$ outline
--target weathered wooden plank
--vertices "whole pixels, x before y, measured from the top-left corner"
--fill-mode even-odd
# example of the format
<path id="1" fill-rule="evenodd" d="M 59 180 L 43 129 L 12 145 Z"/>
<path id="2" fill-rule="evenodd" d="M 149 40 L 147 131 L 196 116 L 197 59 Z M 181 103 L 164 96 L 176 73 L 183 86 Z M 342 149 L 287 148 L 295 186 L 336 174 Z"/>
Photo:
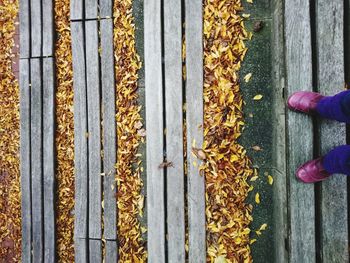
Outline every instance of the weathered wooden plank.
<path id="1" fill-rule="evenodd" d="M 97 19 L 98 15 L 98 0 L 85 0 L 85 19 Z"/>
<path id="2" fill-rule="evenodd" d="M 31 161 L 32 199 L 32 216 L 33 256 L 33 262 L 42 262 L 44 249 L 43 239 L 44 235 L 43 228 L 43 176 L 42 172 L 43 164 L 43 157 L 42 153 L 43 149 L 42 142 L 42 84 L 41 63 L 40 59 L 36 58 L 30 60 L 31 74 Z"/>
<path id="3" fill-rule="evenodd" d="M 85 263 L 89 262 L 88 255 L 88 240 L 86 239 L 75 238 L 74 244 L 75 254 L 75 262 L 78 263 Z"/>
<path id="4" fill-rule="evenodd" d="M 104 197 L 104 237 L 107 239 L 114 240 L 118 237 L 116 232 L 117 221 L 116 190 L 117 185 L 115 180 L 116 168 L 115 170 L 116 158 L 116 119 L 115 121 L 116 108 L 114 70 L 113 29 L 113 19 L 105 19 L 100 21 L 101 41 L 101 64 L 102 86 L 102 105 L 103 127 L 103 149 L 104 155 L 103 159 L 104 173 L 105 174 L 103 183 Z"/>
<path id="5" fill-rule="evenodd" d="M 174 167 L 167 168 L 167 224 L 168 246 L 168 261 L 176 263 L 185 262 L 185 225 L 184 182 L 183 125 L 182 68 L 182 31 L 181 8 L 181 0 L 166 0 L 164 3 L 164 29 L 165 79 L 166 117 L 167 141 L 166 139 L 167 161 L 172 163 Z"/>
<path id="6" fill-rule="evenodd" d="M 83 18 L 83 10 L 84 0 L 71 0 L 70 3 L 70 19 L 74 21 L 75 20 L 82 20 Z"/>
<path id="7" fill-rule="evenodd" d="M 204 177 L 199 174 L 198 167 L 194 167 L 193 163 L 200 161 L 191 154 L 194 141 L 196 147 L 201 148 L 203 143 L 203 64 L 202 15 L 202 0 L 185 0 L 186 18 L 191 18 L 186 20 L 186 70 L 187 74 L 186 91 L 186 101 L 187 109 L 186 113 L 187 129 L 187 147 L 188 169 L 188 208 L 189 240 L 189 262 L 206 262 L 206 239 L 205 206 L 205 186 Z"/>
<path id="8" fill-rule="evenodd" d="M 105 252 L 106 250 L 105 257 L 105 263 L 113 263 L 118 262 L 118 254 L 117 243 L 118 242 L 114 241 L 107 240 L 105 244 Z"/>
<path id="9" fill-rule="evenodd" d="M 312 119 L 304 115 L 288 111 L 287 119 L 288 145 L 288 159 L 289 167 L 288 171 L 289 185 L 290 234 L 289 238 L 290 252 L 290 262 L 315 262 L 315 225 L 314 186 L 298 182 L 295 177 L 295 173 L 298 167 L 307 161 L 313 158 L 313 146 Z M 298 90 L 305 90 L 312 91 L 312 68 L 311 35 L 309 5 L 309 1 L 302 1 L 286 0 L 285 7 L 285 22 L 287 81 L 287 89 L 289 95 Z"/>
<path id="10" fill-rule="evenodd" d="M 99 1 L 100 13 L 100 17 L 103 18 L 111 18 L 112 16 L 112 12 L 113 4 L 112 0 L 101 0 Z"/>
<path id="11" fill-rule="evenodd" d="M 20 0 L 19 5 L 19 13 L 20 33 L 20 58 L 29 58 L 30 56 L 30 35 L 29 26 L 30 24 L 29 19 L 30 15 L 29 8 L 29 0 Z"/>
<path id="12" fill-rule="evenodd" d="M 318 86 L 320 94 L 329 95 L 334 95 L 342 90 L 344 86 L 344 8 L 344 1 L 338 0 L 331 1 L 319 0 L 316 4 L 317 20 L 316 25 L 318 65 Z M 348 235 L 347 183 L 347 178 L 344 176 L 334 176 L 321 184 L 321 199 L 320 201 L 322 214 L 321 219 L 321 236 L 321 257 L 324 262 L 349 262 Z M 325 154 L 330 150 L 335 147 L 346 143 L 346 132 L 345 125 L 331 121 L 321 121 L 319 128 L 319 142 L 321 154 Z"/>
<path id="13" fill-rule="evenodd" d="M 30 16 L 31 26 L 30 24 L 31 32 L 31 57 L 40 57 L 42 54 L 42 27 L 41 12 L 42 14 L 41 7 L 41 0 L 30 0 Z M 29 24 L 28 24 L 24 26 L 29 26 Z"/>
<path id="14" fill-rule="evenodd" d="M 21 185 L 21 198 L 22 232 L 22 263 L 31 263 L 31 246 L 32 242 L 31 235 L 32 231 L 31 216 L 31 175 L 30 168 L 31 164 L 30 157 L 30 90 L 29 82 L 30 70 L 29 59 L 20 59 L 20 77 L 19 81 L 20 91 L 20 163 Z"/>
<path id="15" fill-rule="evenodd" d="M 145 54 L 145 91 L 147 142 L 146 148 L 147 156 L 147 207 L 148 229 L 148 258 L 149 262 L 165 262 L 165 238 L 164 183 L 164 170 L 157 167 L 164 161 L 163 150 L 163 97 L 162 68 L 161 39 L 161 6 L 159 1 L 155 0 L 144 0 L 144 32 Z"/>
<path id="16" fill-rule="evenodd" d="M 82 22 L 71 22 L 72 42 L 73 68 L 74 105 L 74 133 L 75 155 L 75 222 L 74 226 L 76 239 L 87 237 L 88 201 L 88 182 L 87 141 L 87 118 L 86 91 L 85 70 L 84 39 L 83 26 Z"/>
<path id="17" fill-rule="evenodd" d="M 89 240 L 89 262 L 98 263 L 102 262 L 102 241 L 100 240 Z"/>
<path id="18" fill-rule="evenodd" d="M 101 190 L 102 184 L 101 176 L 102 171 L 101 162 L 101 135 L 100 100 L 100 90 L 99 67 L 98 40 L 98 35 L 97 20 L 93 21 L 86 21 L 85 27 L 86 31 L 86 68 L 87 86 L 88 120 L 88 148 L 89 158 L 88 156 L 89 172 L 89 238 L 101 238 L 101 220 L 102 206 L 101 202 L 102 194 Z"/>
<path id="19" fill-rule="evenodd" d="M 42 31 L 43 31 L 42 56 L 46 57 L 48 56 L 52 56 L 54 51 L 53 46 L 53 31 L 54 27 L 53 14 L 53 0 L 42 0 L 43 12 L 43 19 L 42 21 L 43 25 Z"/>
<path id="20" fill-rule="evenodd" d="M 54 148 L 55 142 L 54 138 L 55 132 L 55 99 L 54 76 L 54 67 L 53 58 L 44 58 L 43 61 L 43 164 L 44 198 L 44 243 L 45 247 L 44 258 L 44 262 L 55 262 L 55 253 L 56 255 L 55 246 L 55 196 L 55 152 Z"/>
<path id="21" fill-rule="evenodd" d="M 274 242 L 275 249 L 274 254 L 274 258 L 275 262 L 288 262 L 288 252 L 286 246 L 286 240 L 288 240 L 288 224 L 287 209 L 288 205 L 287 198 L 287 175 L 286 171 L 287 167 L 286 153 L 287 149 L 286 144 L 286 111 L 284 94 L 285 84 L 285 66 L 284 55 L 284 2 L 278 0 L 274 0 L 273 24 L 272 33 L 273 31 L 272 46 L 274 47 L 272 59 L 274 96 L 273 101 L 274 122 L 276 126 L 275 128 L 274 141 L 274 147 L 273 151 L 274 155 L 274 166 L 278 175 L 274 181 L 273 186 L 273 204 L 274 224 L 273 228 Z"/>

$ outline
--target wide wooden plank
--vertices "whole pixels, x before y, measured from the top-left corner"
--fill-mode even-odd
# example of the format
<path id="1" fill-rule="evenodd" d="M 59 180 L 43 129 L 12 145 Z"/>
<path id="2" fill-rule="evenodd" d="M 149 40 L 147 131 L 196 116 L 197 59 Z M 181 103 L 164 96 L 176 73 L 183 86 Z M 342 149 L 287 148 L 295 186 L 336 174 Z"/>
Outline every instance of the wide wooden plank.
<path id="1" fill-rule="evenodd" d="M 89 262 L 95 263 L 99 263 L 102 262 L 102 241 L 100 240 L 89 240 Z"/>
<path id="2" fill-rule="evenodd" d="M 29 59 L 20 59 L 20 77 L 19 81 L 20 93 L 20 163 L 21 185 L 21 204 L 22 226 L 22 254 L 21 258 L 23 263 L 30 263 L 31 261 L 32 228 L 31 219 L 31 175 L 30 168 L 31 164 L 30 157 L 30 102 L 31 104 L 30 95 L 30 88 L 29 84 L 30 70 Z"/>
<path id="3" fill-rule="evenodd" d="M 100 0 L 99 3 L 100 14 L 99 14 L 101 18 L 111 18 L 112 16 L 113 3 L 112 0 Z"/>
<path id="4" fill-rule="evenodd" d="M 305 162 L 313 158 L 313 127 L 311 117 L 301 114 L 288 111 L 287 119 L 288 145 L 288 160 L 289 166 L 287 179 L 289 177 L 289 211 L 290 233 L 289 240 L 290 262 L 315 262 L 316 258 L 315 249 L 315 209 L 314 186 L 309 184 L 304 184 L 297 181 L 295 175 L 297 168 Z M 285 21 L 285 36 L 287 76 L 287 90 L 289 95 L 296 91 L 301 90 L 312 91 L 312 63 L 309 1 L 302 1 L 286 0 L 285 5 Z"/>
<path id="5" fill-rule="evenodd" d="M 55 204 L 55 152 L 54 148 L 55 142 L 54 138 L 55 132 L 55 97 L 54 74 L 54 65 L 53 58 L 44 58 L 43 61 L 43 164 L 44 198 L 44 243 L 45 247 L 44 258 L 45 262 L 55 262 L 56 255 L 55 246 Z"/>
<path id="6" fill-rule="evenodd" d="M 85 21 L 86 35 L 86 68 L 87 86 L 88 120 L 88 148 L 89 158 L 88 156 L 89 172 L 89 238 L 101 238 L 101 232 L 102 194 L 101 190 L 102 184 L 101 176 L 102 171 L 101 162 L 101 135 L 100 100 L 99 58 L 98 49 L 98 34 L 97 21 Z"/>
<path id="7" fill-rule="evenodd" d="M 84 4 L 85 10 L 85 19 L 97 19 L 98 15 L 98 0 L 85 0 L 85 6 Z"/>
<path id="8" fill-rule="evenodd" d="M 82 20 L 83 18 L 83 10 L 84 1 L 82 0 L 71 0 L 70 3 L 70 19 L 74 21 L 75 20 Z"/>
<path id="9" fill-rule="evenodd" d="M 29 5 L 29 1 L 31 0 L 20 0 L 19 3 L 19 13 L 20 33 L 20 58 L 29 58 L 30 56 L 30 33 L 29 28 L 30 22 L 29 18 L 30 16 Z"/>
<path id="10" fill-rule="evenodd" d="M 31 25 L 30 23 L 31 35 L 31 57 L 40 57 L 42 54 L 42 20 L 41 16 L 42 12 L 41 7 L 41 0 L 30 0 L 30 17 Z M 28 24 L 24 26 L 29 26 L 29 24 Z"/>
<path id="11" fill-rule="evenodd" d="M 118 262 L 118 254 L 117 243 L 118 242 L 114 241 L 107 240 L 105 244 L 105 251 L 106 251 L 104 260 L 105 262 L 106 263 L 114 263 Z"/>
<path id="12" fill-rule="evenodd" d="M 165 220 L 164 201 L 164 169 L 159 169 L 159 165 L 164 161 L 163 150 L 163 94 L 162 71 L 161 36 L 161 8 L 160 1 L 154 0 L 144 0 L 144 34 L 145 56 L 145 88 L 146 118 L 147 140 L 146 144 L 147 161 L 147 211 L 148 233 L 148 258 L 149 262 L 165 262 Z"/>
<path id="13" fill-rule="evenodd" d="M 117 217 L 116 194 L 116 189 L 117 187 L 115 178 L 116 172 L 115 166 L 116 162 L 116 122 L 115 118 L 116 110 L 115 85 L 114 74 L 113 25 L 113 19 L 105 19 L 100 21 L 101 43 L 101 64 L 102 86 L 102 105 L 103 127 L 103 150 L 104 154 L 103 158 L 104 176 L 103 180 L 104 202 L 104 236 L 106 239 L 115 240 L 117 237 Z"/>
<path id="14" fill-rule="evenodd" d="M 186 70 L 187 74 L 186 91 L 186 101 L 187 109 L 186 113 L 187 129 L 187 147 L 188 169 L 188 213 L 189 235 L 189 262 L 206 262 L 206 234 L 205 211 L 205 186 L 204 177 L 199 174 L 198 167 L 194 167 L 194 162 L 200 162 L 191 152 L 194 143 L 196 147 L 201 148 L 203 143 L 203 44 L 202 35 L 202 0 L 185 0 L 186 17 L 191 19 L 186 19 Z"/>
<path id="15" fill-rule="evenodd" d="M 87 237 L 88 203 L 88 181 L 87 140 L 87 107 L 86 102 L 87 100 L 85 74 L 84 35 L 82 22 L 71 22 L 72 42 L 73 66 L 74 107 L 74 134 L 75 156 L 75 222 L 74 226 L 75 234 L 75 239 Z"/>
<path id="16" fill-rule="evenodd" d="M 85 239 L 76 238 L 74 242 L 75 254 L 75 263 L 86 263 L 89 261 L 88 256 L 88 241 L 89 240 Z"/>
<path id="17" fill-rule="evenodd" d="M 44 238 L 43 225 L 43 175 L 42 171 L 43 165 L 43 157 L 42 150 L 43 152 L 42 138 L 42 86 L 41 84 L 42 80 L 41 63 L 40 59 L 36 58 L 30 60 L 31 74 L 31 169 L 32 191 L 32 231 L 33 241 L 32 247 L 33 262 L 43 262 L 44 249 L 43 238 Z"/>
<path id="18" fill-rule="evenodd" d="M 182 32 L 181 9 L 181 0 L 166 0 L 164 3 L 164 24 L 165 76 L 166 125 L 167 133 L 166 147 L 167 155 L 167 161 L 173 164 L 167 168 L 167 225 L 168 247 L 168 261 L 176 263 L 185 262 L 185 232 L 184 175 L 183 123 L 182 70 Z"/>
<path id="19" fill-rule="evenodd" d="M 42 52 L 42 56 L 46 57 L 48 56 L 52 56 L 54 51 L 53 46 L 53 31 L 54 27 L 53 14 L 53 1 L 51 0 L 42 0 L 42 4 L 44 12 L 43 11 L 43 16 L 42 20 L 43 26 L 42 30 L 43 34 L 43 40 L 42 47 L 43 51 Z"/>
<path id="20" fill-rule="evenodd" d="M 334 95 L 343 90 L 344 84 L 344 1 L 338 0 L 330 1 L 320 0 L 316 2 L 317 18 L 317 31 L 318 79 L 318 84 L 319 92 L 326 95 Z M 347 176 L 334 176 L 321 184 L 321 209 L 322 213 L 321 220 L 321 239 L 320 243 L 321 247 L 321 257 L 324 262 L 349 262 L 348 235 L 347 183 Z M 321 121 L 319 128 L 319 142 L 321 154 L 325 154 L 330 150 L 337 146 L 346 144 L 346 132 L 345 125 L 332 121 Z"/>

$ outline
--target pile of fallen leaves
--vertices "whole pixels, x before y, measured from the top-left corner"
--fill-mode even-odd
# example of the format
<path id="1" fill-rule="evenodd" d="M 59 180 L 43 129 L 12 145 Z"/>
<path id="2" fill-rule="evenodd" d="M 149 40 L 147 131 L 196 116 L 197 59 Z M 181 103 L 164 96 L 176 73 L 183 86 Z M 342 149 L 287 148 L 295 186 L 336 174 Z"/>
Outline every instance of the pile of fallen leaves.
<path id="1" fill-rule="evenodd" d="M 16 54 L 13 54 L 14 42 L 14 37 L 16 30 L 16 19 L 18 12 L 18 0 L 5 0 L 0 2 L 0 99 L 0 256 L 1 262 L 19 262 L 21 255 L 21 217 L 19 155 L 19 86 L 14 74 L 12 65 L 15 61 Z"/>
<path id="2" fill-rule="evenodd" d="M 251 262 L 249 233 L 250 229 L 252 205 L 244 203 L 251 188 L 247 181 L 253 175 L 254 171 L 243 147 L 236 142 L 240 136 L 244 125 L 242 108 L 243 100 L 240 92 L 239 77 L 238 73 L 247 50 L 243 41 L 250 37 L 245 30 L 242 18 L 239 13 L 242 9 L 241 0 L 204 0 L 204 74 L 205 78 L 204 87 L 205 112 L 204 117 L 204 149 L 208 158 L 203 168 L 205 172 L 206 182 L 207 252 L 207 262 Z"/>
<path id="3" fill-rule="evenodd" d="M 138 79 L 138 71 L 141 66 L 140 59 L 136 52 L 135 45 L 135 32 L 134 19 L 132 15 L 132 1 L 126 0 L 114 2 L 114 40 L 116 81 L 117 79 L 116 91 L 117 97 L 116 101 L 117 111 L 116 117 L 117 125 L 117 140 L 118 144 L 117 157 L 117 174 L 116 178 L 117 182 L 118 226 L 119 252 L 119 262 L 146 262 L 147 254 L 145 248 L 145 244 L 142 238 L 141 226 L 139 220 L 139 216 L 142 216 L 142 211 L 144 203 L 144 198 L 141 194 L 142 185 L 141 174 L 142 170 L 141 166 L 140 154 L 138 154 L 138 148 L 140 144 L 144 139 L 145 134 L 140 113 L 141 107 L 138 103 L 137 83 Z"/>
<path id="4" fill-rule="evenodd" d="M 74 128 L 73 105 L 73 87 L 72 56 L 71 45 L 70 20 L 70 0 L 55 0 L 55 21 L 57 37 L 55 53 L 56 65 L 56 136 L 57 165 L 56 178 L 57 188 L 56 213 L 57 243 L 57 253 L 59 262 L 74 262 L 74 243 L 73 239 L 74 221 L 74 155 Z"/>

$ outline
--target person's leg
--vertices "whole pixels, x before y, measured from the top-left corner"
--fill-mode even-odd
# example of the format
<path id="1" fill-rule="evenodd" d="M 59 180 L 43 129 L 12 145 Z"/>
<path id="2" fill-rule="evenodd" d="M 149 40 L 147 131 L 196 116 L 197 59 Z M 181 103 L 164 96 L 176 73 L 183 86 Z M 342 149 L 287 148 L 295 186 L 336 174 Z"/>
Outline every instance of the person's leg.
<path id="1" fill-rule="evenodd" d="M 341 122 L 350 123 L 349 102 L 350 104 L 350 90 L 346 91 L 344 91 L 339 93 L 334 96 L 330 96 L 324 97 L 318 101 L 316 108 L 316 110 L 320 117 L 336 120 Z"/>
<path id="2" fill-rule="evenodd" d="M 343 112 L 348 116 L 350 116 L 350 92 L 349 92 L 342 98 L 341 103 Z"/>
<path id="3" fill-rule="evenodd" d="M 345 146 L 340 146 L 334 149 L 324 156 L 322 163 L 326 171 L 331 174 L 341 174 L 350 175 L 350 145 L 343 145 Z"/>
<path id="4" fill-rule="evenodd" d="M 325 180 L 333 174 L 341 174 L 350 175 L 350 145 L 344 145 L 336 148 L 331 151 L 323 157 L 313 160 L 307 162 L 298 168 L 296 173 L 296 177 L 300 180 L 305 183 L 313 183 Z"/>

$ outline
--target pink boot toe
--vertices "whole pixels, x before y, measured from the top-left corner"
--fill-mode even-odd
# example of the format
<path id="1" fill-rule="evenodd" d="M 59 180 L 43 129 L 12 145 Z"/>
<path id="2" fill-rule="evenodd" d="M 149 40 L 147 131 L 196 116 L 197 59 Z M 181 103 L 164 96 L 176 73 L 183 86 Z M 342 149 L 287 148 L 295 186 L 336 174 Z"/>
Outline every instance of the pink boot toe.
<path id="1" fill-rule="evenodd" d="M 291 95 L 288 99 L 287 104 L 290 109 L 294 111 L 297 111 L 302 112 L 308 114 L 315 114 L 316 112 L 317 103 L 324 97 L 318 93 L 305 91 L 300 91 Z"/>
<path id="2" fill-rule="evenodd" d="M 304 164 L 300 167 L 299 168 L 296 173 L 296 177 L 301 181 L 305 183 L 313 183 L 325 180 L 326 179 L 331 176 L 323 167 L 322 162 L 322 158 L 317 158 L 319 159 L 312 160 Z"/>

